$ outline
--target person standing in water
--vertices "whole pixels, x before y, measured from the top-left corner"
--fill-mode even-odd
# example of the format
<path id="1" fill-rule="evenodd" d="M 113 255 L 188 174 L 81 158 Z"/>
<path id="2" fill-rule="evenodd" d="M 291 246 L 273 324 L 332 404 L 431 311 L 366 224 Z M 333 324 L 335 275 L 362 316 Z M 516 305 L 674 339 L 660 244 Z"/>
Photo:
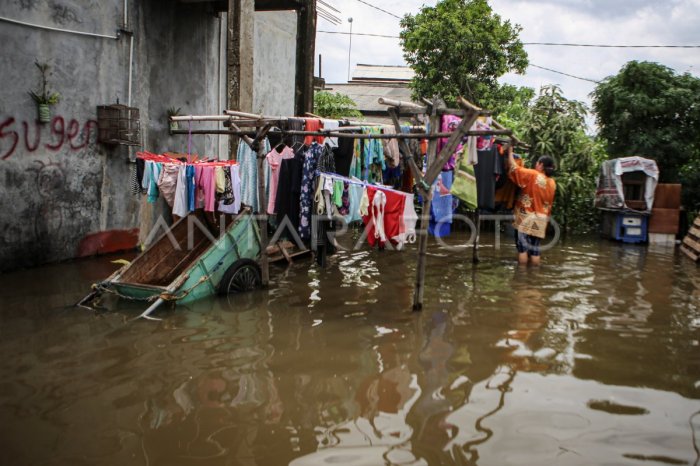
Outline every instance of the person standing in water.
<path id="1" fill-rule="evenodd" d="M 520 193 L 516 202 L 514 212 L 514 220 L 516 247 L 518 252 L 518 262 L 522 265 L 539 265 L 541 256 L 540 251 L 540 242 L 545 236 L 550 217 L 556 189 L 556 183 L 552 177 L 555 167 L 554 159 L 549 156 L 540 156 L 533 170 L 519 166 L 515 163 L 512 146 L 508 147 L 509 178 L 520 188 Z"/>

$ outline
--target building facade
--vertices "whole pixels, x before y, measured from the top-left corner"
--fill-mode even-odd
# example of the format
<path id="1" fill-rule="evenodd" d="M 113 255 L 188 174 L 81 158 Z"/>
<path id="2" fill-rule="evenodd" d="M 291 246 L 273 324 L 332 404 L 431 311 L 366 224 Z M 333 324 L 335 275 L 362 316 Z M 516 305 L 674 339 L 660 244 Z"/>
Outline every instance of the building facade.
<path id="1" fill-rule="evenodd" d="M 0 190 L 5 200 L 0 215 L 0 271 L 131 248 L 144 240 L 158 215 L 168 215 L 162 203 L 147 204 L 141 195 L 132 195 L 131 184 L 135 155 L 138 150 L 187 152 L 228 159 L 228 136 L 174 136 L 169 133 L 166 111 L 169 107 L 180 108 L 180 114 L 220 114 L 226 107 L 255 112 L 290 114 L 311 109 L 313 60 L 315 25 L 315 1 L 256 3 L 252 0 L 231 0 L 227 2 L 135 0 L 19 0 L 0 4 L 0 39 L 3 44 L 0 71 Z M 118 103 L 139 109 L 140 136 L 134 146 L 98 142 L 97 107 Z M 36 64 L 47 65 L 47 91 L 61 94 L 47 123 L 38 122 L 38 109 L 29 92 L 42 93 L 41 71 Z M 231 11 L 236 13 L 236 21 L 227 21 Z M 306 55 L 311 52 L 310 68 Z"/>

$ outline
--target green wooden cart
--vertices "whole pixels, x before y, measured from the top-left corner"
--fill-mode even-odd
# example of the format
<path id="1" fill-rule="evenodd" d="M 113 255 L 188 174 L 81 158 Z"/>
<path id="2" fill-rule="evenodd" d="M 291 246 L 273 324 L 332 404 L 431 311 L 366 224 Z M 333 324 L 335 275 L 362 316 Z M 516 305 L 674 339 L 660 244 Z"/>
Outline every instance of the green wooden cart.
<path id="1" fill-rule="evenodd" d="M 257 261 L 261 250 L 261 241 L 258 227 L 248 208 L 229 220 L 216 231 L 209 226 L 203 212 L 199 211 L 181 219 L 177 222 L 131 262 L 117 271 L 107 279 L 95 285 L 95 293 L 108 292 L 126 299 L 153 302 L 139 317 L 153 319 L 150 315 L 157 307 L 167 301 L 186 303 L 219 293 L 223 294 L 250 290 L 259 286 L 261 281 L 260 268 Z"/>

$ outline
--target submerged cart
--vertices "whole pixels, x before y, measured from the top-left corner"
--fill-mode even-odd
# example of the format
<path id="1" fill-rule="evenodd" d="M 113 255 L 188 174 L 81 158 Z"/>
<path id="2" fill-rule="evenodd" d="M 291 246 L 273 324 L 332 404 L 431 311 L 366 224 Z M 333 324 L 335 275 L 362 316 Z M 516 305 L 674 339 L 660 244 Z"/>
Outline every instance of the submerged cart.
<path id="1" fill-rule="evenodd" d="M 261 244 L 259 229 L 248 208 L 215 230 L 209 226 L 203 213 L 199 210 L 179 220 L 130 263 L 121 268 L 106 280 L 95 285 L 95 294 L 106 292 L 115 294 L 122 298 L 152 302 L 151 306 L 139 316 L 146 318 L 165 301 L 186 303 L 219 293 L 224 294 L 252 290 L 261 284 L 261 273 L 257 260 L 260 254 Z"/>

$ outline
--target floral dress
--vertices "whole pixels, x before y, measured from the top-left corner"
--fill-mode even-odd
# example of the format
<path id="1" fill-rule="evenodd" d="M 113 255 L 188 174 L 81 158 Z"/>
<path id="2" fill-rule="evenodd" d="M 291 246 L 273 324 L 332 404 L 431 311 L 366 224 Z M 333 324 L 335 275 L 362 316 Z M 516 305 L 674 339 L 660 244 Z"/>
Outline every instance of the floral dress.
<path id="1" fill-rule="evenodd" d="M 314 186 L 313 186 L 317 171 L 318 161 L 322 153 L 322 146 L 314 142 L 307 150 L 304 155 L 303 169 L 300 200 L 300 211 L 299 234 L 301 239 L 305 241 L 311 239 L 311 220 Z"/>

